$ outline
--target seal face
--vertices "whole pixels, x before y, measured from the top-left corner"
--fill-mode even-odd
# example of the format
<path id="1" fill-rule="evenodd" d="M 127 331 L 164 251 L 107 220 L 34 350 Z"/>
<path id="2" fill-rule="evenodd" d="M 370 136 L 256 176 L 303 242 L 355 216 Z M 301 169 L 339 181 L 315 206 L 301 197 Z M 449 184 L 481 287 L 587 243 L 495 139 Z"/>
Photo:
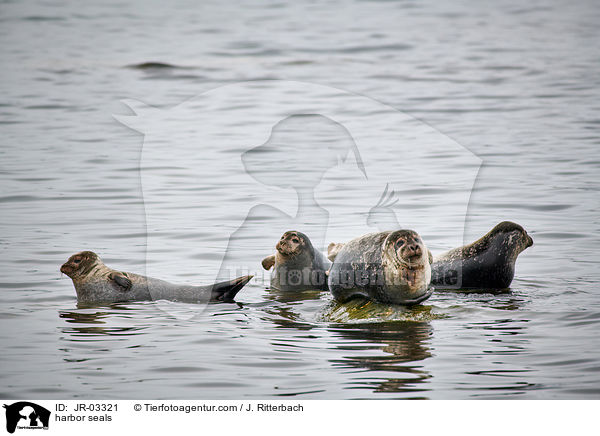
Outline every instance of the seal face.
<path id="1" fill-rule="evenodd" d="M 291 230 L 284 233 L 276 245 L 276 253 L 263 259 L 262 265 L 265 270 L 273 268 L 270 285 L 274 289 L 286 291 L 298 291 L 319 289 L 326 290 L 327 286 L 326 272 L 330 265 L 322 253 L 315 250 L 308 236 L 295 230 Z"/>
<path id="2" fill-rule="evenodd" d="M 79 303 L 106 303 L 132 301 L 166 300 L 198 303 L 212 301 L 232 301 L 235 296 L 253 276 L 243 276 L 230 281 L 222 282 L 206 286 L 197 286 L 177 285 L 164 281 L 131 273 L 114 270 L 106 266 L 101 260 L 98 255 L 90 251 L 84 251 L 73 255 L 61 266 L 60 271 L 72 279 Z"/>
<path id="3" fill-rule="evenodd" d="M 431 255 L 418 233 L 411 230 L 397 230 L 368 234 L 355 239 L 345 244 L 329 244 L 329 258 L 333 261 L 328 280 L 329 288 L 336 299 L 343 302 L 358 296 L 385 303 L 408 305 L 416 304 L 428 298 L 434 290 L 430 287 L 431 275 Z"/>
<path id="4" fill-rule="evenodd" d="M 435 257 L 432 266 L 432 283 L 436 288 L 449 289 L 467 289 L 471 288 L 488 289 L 501 289 L 509 287 L 514 277 L 515 265 L 518 255 L 527 248 L 533 245 L 533 241 L 522 226 L 513 222 L 505 221 L 497 225 L 485 235 L 471 244 L 456 248 Z"/>
<path id="5" fill-rule="evenodd" d="M 94 252 L 88 251 L 84 251 L 71 256 L 66 263 L 61 266 L 60 271 L 74 280 L 81 279 L 90 273 L 92 269 L 99 264 L 100 259 Z"/>

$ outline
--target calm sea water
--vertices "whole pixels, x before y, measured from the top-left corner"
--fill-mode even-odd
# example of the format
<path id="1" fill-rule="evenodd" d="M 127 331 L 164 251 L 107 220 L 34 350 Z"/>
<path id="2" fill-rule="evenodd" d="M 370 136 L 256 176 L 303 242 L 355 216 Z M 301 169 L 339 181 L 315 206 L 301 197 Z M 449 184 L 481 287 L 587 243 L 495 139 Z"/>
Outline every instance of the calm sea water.
<path id="1" fill-rule="evenodd" d="M 175 7 L 145 2 L 59 3 L 3 1 L 0 7 L 0 289 L 1 398 L 265 398 L 596 399 L 600 397 L 599 198 L 600 95 L 600 8 L 596 2 L 555 2 L 475 2 L 346 1 L 293 4 L 265 1 L 237 7 L 220 2 L 180 3 Z M 259 261 L 271 252 L 283 229 L 294 228 L 308 232 L 321 248 L 394 223 L 419 230 L 434 254 L 475 239 L 503 220 L 519 222 L 536 242 L 520 256 L 510 293 L 437 293 L 422 306 L 409 310 L 379 307 L 365 317 L 354 318 L 353 306 L 336 306 L 327 293 L 282 294 L 267 290 Z M 86 248 L 98 252 L 109 266 L 181 282 L 207 284 L 234 265 L 258 274 L 232 304 L 195 305 L 150 302 L 91 308 L 78 308 L 72 283 L 57 270 L 69 255 Z M 138 107 L 137 133 L 113 118 L 132 114 L 122 99 L 142 101 L 161 112 Z M 368 220 L 387 183 L 399 202 Z"/>

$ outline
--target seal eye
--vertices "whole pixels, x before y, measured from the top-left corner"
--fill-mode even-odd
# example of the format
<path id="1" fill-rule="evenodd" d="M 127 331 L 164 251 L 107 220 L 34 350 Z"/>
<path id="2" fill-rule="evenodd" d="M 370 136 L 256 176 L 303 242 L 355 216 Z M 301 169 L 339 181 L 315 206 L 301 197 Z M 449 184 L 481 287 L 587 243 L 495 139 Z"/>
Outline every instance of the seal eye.
<path id="1" fill-rule="evenodd" d="M 299 239 L 295 238 L 291 240 L 295 243 L 299 243 Z"/>
<path id="2" fill-rule="evenodd" d="M 79 264 L 81 261 L 81 259 L 74 259 L 74 261 L 72 261 L 76 264 Z"/>

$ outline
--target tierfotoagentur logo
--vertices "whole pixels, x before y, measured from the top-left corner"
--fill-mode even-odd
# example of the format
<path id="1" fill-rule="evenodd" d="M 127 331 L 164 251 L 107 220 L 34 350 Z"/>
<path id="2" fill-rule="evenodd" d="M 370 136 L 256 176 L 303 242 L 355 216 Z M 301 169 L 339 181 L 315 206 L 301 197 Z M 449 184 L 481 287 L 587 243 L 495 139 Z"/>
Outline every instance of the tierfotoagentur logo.
<path id="1" fill-rule="evenodd" d="M 140 166 L 147 230 L 147 275 L 180 282 L 182 273 L 192 281 L 228 280 L 247 274 L 255 274 L 252 284 L 267 287 L 270 279 L 259 261 L 273 252 L 275 243 L 285 231 L 296 230 L 307 235 L 315 249 L 324 252 L 330 242 L 348 240 L 351 235 L 403 228 L 417 228 L 426 239 L 428 217 L 435 213 L 449 238 L 443 244 L 428 240 L 428 247 L 440 252 L 462 244 L 468 202 L 481 161 L 464 147 L 424 123 L 373 99 L 331 87 L 294 81 L 265 80 L 238 83 L 220 87 L 199 95 L 171 108 L 159 108 L 134 100 L 123 101 L 135 114 L 114 116 L 119 121 L 144 135 Z M 179 318 L 190 318 L 199 313 L 197 308 L 182 312 L 171 304 L 159 303 L 160 307 Z M 302 271 L 289 271 L 289 280 L 325 280 L 324 276 L 306 277 Z M 431 159 L 443 160 L 445 171 L 432 170 Z"/>
<path id="2" fill-rule="evenodd" d="M 14 433 L 16 429 L 25 429 L 29 430 L 36 429 L 48 429 L 51 412 L 45 408 L 37 404 L 30 402 L 22 401 L 8 405 L 4 404 L 6 419 L 6 428 L 9 433 Z"/>

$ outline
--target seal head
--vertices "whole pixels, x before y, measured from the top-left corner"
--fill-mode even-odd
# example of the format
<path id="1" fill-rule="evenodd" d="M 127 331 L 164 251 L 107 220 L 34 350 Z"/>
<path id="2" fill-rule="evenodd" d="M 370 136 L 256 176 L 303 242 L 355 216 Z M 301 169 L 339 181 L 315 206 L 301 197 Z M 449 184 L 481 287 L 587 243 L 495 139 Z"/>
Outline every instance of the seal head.
<path id="1" fill-rule="evenodd" d="M 101 263 L 100 259 L 97 254 L 91 251 L 83 251 L 73 255 L 61 266 L 60 271 L 73 279 L 83 278 L 90 273 L 99 262 Z"/>
<path id="2" fill-rule="evenodd" d="M 417 232 L 410 230 L 399 230 L 393 232 L 385 239 L 382 251 L 382 264 L 385 276 L 386 296 L 391 303 L 405 304 L 422 301 L 430 296 L 432 290 L 428 288 L 431 280 L 431 268 L 432 256 Z"/>
<path id="3" fill-rule="evenodd" d="M 286 231 L 276 245 L 276 250 L 281 257 L 287 258 L 291 258 L 299 255 L 304 249 L 308 248 L 308 252 L 313 250 L 312 244 L 307 236 L 302 233 L 295 231 Z"/>

